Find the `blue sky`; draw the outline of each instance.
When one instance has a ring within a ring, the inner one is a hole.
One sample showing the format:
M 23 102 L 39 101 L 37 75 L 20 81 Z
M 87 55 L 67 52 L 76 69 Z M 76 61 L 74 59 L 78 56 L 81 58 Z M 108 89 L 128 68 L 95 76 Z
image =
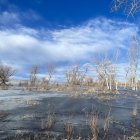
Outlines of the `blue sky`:
M 35 0 L 31 1 L 27 0 L 1 0 L 1 11 L 17 12 L 24 15 L 22 18 L 27 18 L 25 19 L 23 24 L 28 26 L 35 27 L 42 27 L 42 25 L 47 26 L 68 26 L 77 25 L 91 19 L 99 16 L 114 17 L 116 16 L 110 12 L 111 2 L 110 0 L 103 1 L 103 0 L 55 0 Z M 27 17 L 30 15 L 32 17 Z
M 121 66 L 127 64 L 127 58 L 126 54 L 127 50 L 130 46 L 130 42 L 133 36 L 137 35 L 139 31 L 139 19 L 138 15 L 135 19 L 131 18 L 126 19 L 125 15 L 121 12 L 115 13 L 111 12 L 111 0 L 44 0 L 0 0 L 0 58 L 1 62 L 15 67 L 19 70 L 17 77 L 26 77 L 29 75 L 27 73 L 32 65 L 37 64 L 44 66 L 48 63 L 52 63 L 56 65 L 59 72 L 64 71 L 67 66 L 73 64 L 79 64 L 83 65 L 88 63 L 90 66 L 93 56 L 97 53 L 112 52 L 119 48 L 121 52 L 119 60 L 117 64 Z M 59 73 L 57 77 L 60 77 Z

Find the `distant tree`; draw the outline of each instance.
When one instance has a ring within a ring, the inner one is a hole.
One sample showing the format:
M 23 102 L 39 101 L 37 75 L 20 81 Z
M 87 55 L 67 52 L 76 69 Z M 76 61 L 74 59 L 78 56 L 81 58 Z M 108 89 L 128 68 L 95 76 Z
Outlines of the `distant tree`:
M 37 74 L 39 70 L 39 65 L 35 65 L 31 68 L 30 75 L 30 85 L 32 86 L 36 86 L 37 82 Z
M 86 85 L 89 85 L 87 86 L 93 85 L 94 80 L 93 79 L 93 78 L 89 76 L 85 76 L 85 80 L 84 81 Z
M 129 65 L 129 76 L 130 84 L 133 90 L 137 90 L 138 87 L 137 87 L 139 75 L 138 77 L 138 70 L 140 58 L 140 45 L 136 43 L 131 45 L 133 46 L 131 47 L 130 47 L 128 51 Z
M 125 70 L 125 81 L 124 88 L 126 88 L 128 83 L 130 84 L 129 77 L 129 73 L 130 69 L 131 68 L 127 67 L 123 70 Z
M 86 74 L 88 70 L 88 66 L 84 66 L 82 71 L 81 69 L 80 71 L 80 66 L 78 65 L 74 65 L 76 66 L 71 66 L 68 70 L 67 69 L 65 74 L 66 78 L 67 84 L 72 86 L 73 85 L 81 85 L 84 81 L 85 77 L 86 79 Z
M 19 85 L 19 87 L 28 87 L 29 84 L 27 80 L 20 80 Z
M 16 71 L 17 70 L 7 65 L 0 64 L 0 86 L 7 86 L 7 82 L 8 82 L 11 76 L 15 75 Z
M 55 66 L 51 64 L 47 64 L 46 67 L 47 74 L 45 78 L 44 76 L 42 79 L 42 84 L 44 88 L 48 88 L 48 86 L 50 83 L 52 79 L 55 72 Z
M 48 75 L 46 79 L 48 83 L 49 84 L 52 79 L 52 77 L 55 71 L 55 66 L 51 64 L 47 64 L 46 68 L 47 70 L 47 75 Z

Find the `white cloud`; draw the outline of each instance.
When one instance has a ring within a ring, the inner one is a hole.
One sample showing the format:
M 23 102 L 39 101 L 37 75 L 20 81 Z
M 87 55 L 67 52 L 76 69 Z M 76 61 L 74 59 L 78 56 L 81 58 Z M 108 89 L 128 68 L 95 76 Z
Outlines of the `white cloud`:
M 12 25 L 14 23 L 19 23 L 20 21 L 19 15 L 16 13 L 10 12 L 4 11 L 6 12 L 2 12 L 0 15 L 0 24 L 3 25 Z
M 6 63 L 10 63 L 14 65 L 22 66 L 36 64 L 54 63 L 69 62 L 67 63 L 82 61 L 86 63 L 90 61 L 92 56 L 97 52 L 102 52 L 115 49 L 116 48 L 127 49 L 129 45 L 129 41 L 132 36 L 136 34 L 138 30 L 136 26 L 133 24 L 116 21 L 104 18 L 97 18 L 75 27 L 71 27 L 66 29 L 52 30 L 45 29 L 39 30 L 22 26 L 21 25 L 16 28 L 0 28 L 0 60 Z M 6 20 L 5 17 L 9 17 L 8 13 L 3 13 L 0 17 Z M 11 18 L 18 21 L 18 16 L 12 14 Z
M 1 3 L 7 6 L 8 7 L 8 11 L 4 11 L 0 13 L 0 28 L 5 28 L 5 29 L 10 27 L 11 29 L 14 28 L 19 28 L 22 26 L 20 25 L 25 25 L 31 23 L 33 24 L 37 22 L 37 23 L 44 22 L 46 21 L 34 11 L 29 9 L 29 10 L 23 12 L 19 10 L 16 6 L 5 1 L 5 3 L 2 2 L 4 1 L 0 1 L 0 5 Z M 28 29 L 30 30 L 29 27 Z

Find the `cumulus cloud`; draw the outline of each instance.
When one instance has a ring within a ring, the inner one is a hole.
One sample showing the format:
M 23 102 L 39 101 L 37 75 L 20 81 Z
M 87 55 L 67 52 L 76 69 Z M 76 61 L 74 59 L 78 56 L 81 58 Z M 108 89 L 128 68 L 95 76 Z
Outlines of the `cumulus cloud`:
M 23 26 L 19 26 L 16 28 L 10 29 L 12 28 L 0 28 L 0 60 L 6 61 L 6 62 L 20 65 L 33 64 L 56 63 L 67 62 L 72 63 L 70 62 L 83 61 L 89 61 L 94 54 L 94 53 L 107 51 L 116 48 L 127 49 L 130 38 L 138 32 L 137 27 L 133 24 L 116 21 L 104 18 L 96 18 L 85 23 L 81 25 L 64 29 L 55 30 L 41 29 L 34 29 Z M 19 19 L 13 15 L 13 19 Z M 0 16 L 4 16 L 4 14 Z
M 64 79 L 64 74 L 67 66 L 61 67 L 63 63 L 67 63 L 67 64 L 83 62 L 84 63 L 89 63 L 96 52 L 97 53 L 102 53 L 107 51 L 111 51 L 119 47 L 123 51 L 127 50 L 129 46 L 129 42 L 132 36 L 136 35 L 138 31 L 138 27 L 134 24 L 130 24 L 130 23 L 112 20 L 105 18 L 96 18 L 86 22 L 78 26 L 68 27 L 64 29 L 53 30 L 46 28 L 38 29 L 34 28 L 30 28 L 23 25 L 19 14 L 13 13 L 4 12 L 0 14 L 1 21 L 0 22 L 0 62 L 4 63 L 17 68 L 23 71 L 18 74 L 18 77 L 28 77 L 28 69 L 26 68 L 34 64 L 38 64 L 43 65 L 47 63 L 54 63 L 61 66 L 56 69 L 57 73 L 55 74 L 55 78 L 60 80 Z M 94 76 L 93 68 L 92 67 L 88 74 Z M 118 65 L 120 72 L 125 73 L 120 66 L 122 66 L 122 63 Z M 12 26 L 4 26 L 9 24 L 15 23 L 14 29 Z M 41 77 L 45 75 L 41 72 L 38 76 Z M 24 76 L 22 75 L 24 71 Z M 31 12 L 33 15 L 35 14 Z

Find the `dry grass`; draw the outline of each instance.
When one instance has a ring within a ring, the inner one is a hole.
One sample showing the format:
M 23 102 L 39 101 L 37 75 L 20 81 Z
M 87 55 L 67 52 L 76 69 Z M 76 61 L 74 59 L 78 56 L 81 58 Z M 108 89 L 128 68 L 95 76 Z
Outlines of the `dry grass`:
M 47 107 L 48 113 L 47 118 L 42 120 L 41 123 L 41 129 L 50 129 L 54 126 L 55 120 L 55 115 L 54 106 L 52 104 L 48 104 L 48 109 Z
M 66 134 L 67 140 L 73 139 L 72 138 L 74 130 L 74 127 L 72 123 L 65 123 L 64 126 L 64 130 Z
M 41 129 L 50 129 L 54 126 L 55 120 L 54 114 L 50 113 L 49 115 L 48 113 L 47 119 L 43 119 L 41 122 Z
M 97 140 L 98 138 L 98 132 L 97 127 L 98 115 L 91 115 L 89 123 L 90 128 L 92 136 L 91 140 Z
M 104 130 L 106 133 L 109 129 L 111 117 L 110 116 L 111 108 L 110 108 L 106 118 L 105 117 L 104 126 Z
M 54 114 L 49 114 L 47 118 L 46 128 L 51 129 L 53 126 L 55 122 L 55 121 L 54 117 L 55 119 Z

